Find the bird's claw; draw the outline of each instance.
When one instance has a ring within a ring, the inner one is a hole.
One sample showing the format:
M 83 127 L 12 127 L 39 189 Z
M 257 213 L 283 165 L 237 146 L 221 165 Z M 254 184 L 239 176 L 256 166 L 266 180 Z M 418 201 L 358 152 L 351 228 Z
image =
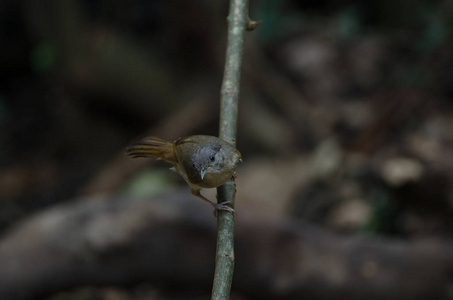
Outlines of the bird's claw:
M 217 217 L 219 209 L 220 210 L 227 211 L 232 213 L 233 215 L 235 214 L 235 210 L 231 207 L 226 205 L 227 204 L 231 204 L 231 201 L 223 201 L 225 202 L 217 203 L 213 203 L 214 208 L 214 216 Z

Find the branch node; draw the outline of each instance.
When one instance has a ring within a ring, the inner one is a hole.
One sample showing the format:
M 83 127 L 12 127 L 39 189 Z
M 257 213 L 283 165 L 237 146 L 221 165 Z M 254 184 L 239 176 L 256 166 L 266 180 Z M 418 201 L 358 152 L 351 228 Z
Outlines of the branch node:
M 261 22 L 262 24 L 262 20 L 254 21 L 248 18 L 248 20 L 246 30 L 249 31 L 253 31 Z

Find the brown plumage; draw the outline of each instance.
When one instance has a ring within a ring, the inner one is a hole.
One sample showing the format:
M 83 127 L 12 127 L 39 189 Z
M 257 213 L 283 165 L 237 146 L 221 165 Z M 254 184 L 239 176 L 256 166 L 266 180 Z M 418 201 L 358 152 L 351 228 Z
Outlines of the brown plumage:
M 127 148 L 126 153 L 130 156 L 134 158 L 149 157 L 154 157 L 165 161 L 172 164 L 176 164 L 177 160 L 175 152 L 175 144 L 171 142 L 155 137 L 146 137 L 135 143 Z
M 235 170 L 241 158 L 240 152 L 232 145 L 216 137 L 203 135 L 195 135 L 181 138 L 173 142 L 168 141 L 155 137 L 146 137 L 128 147 L 126 153 L 133 158 L 152 157 L 163 160 L 173 165 L 176 172 L 181 175 L 191 188 L 192 194 L 210 203 L 218 210 L 226 210 L 234 213 L 234 209 L 224 203 L 218 204 L 210 201 L 199 193 L 202 188 L 214 188 L 224 184 L 235 174 Z

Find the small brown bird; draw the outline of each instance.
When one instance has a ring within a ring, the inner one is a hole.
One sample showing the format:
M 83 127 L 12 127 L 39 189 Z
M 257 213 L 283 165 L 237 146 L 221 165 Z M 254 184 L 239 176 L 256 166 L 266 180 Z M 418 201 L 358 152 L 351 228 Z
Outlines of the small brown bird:
M 202 188 L 215 188 L 225 183 L 233 176 L 235 176 L 235 170 L 241 158 L 241 153 L 233 146 L 225 141 L 213 136 L 201 135 L 194 135 L 177 139 L 176 141 L 172 142 L 155 137 L 146 137 L 133 144 L 127 148 L 126 154 L 134 158 L 141 157 L 154 157 L 165 161 L 173 165 L 172 169 L 181 175 L 190 187 L 192 194 L 209 203 L 215 207 L 214 214 L 219 210 L 234 212 L 233 208 L 227 205 L 229 201 L 218 204 L 211 201 L 199 193 Z

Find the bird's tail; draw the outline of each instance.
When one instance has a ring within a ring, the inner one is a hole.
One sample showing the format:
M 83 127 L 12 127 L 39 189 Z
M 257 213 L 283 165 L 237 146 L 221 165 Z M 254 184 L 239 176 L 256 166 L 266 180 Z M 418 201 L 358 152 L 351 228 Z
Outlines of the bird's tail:
M 146 137 L 139 140 L 128 147 L 126 151 L 126 154 L 134 158 L 147 157 L 154 157 L 165 161 L 174 164 L 177 162 L 175 151 L 175 146 L 173 142 L 172 142 L 155 137 Z

